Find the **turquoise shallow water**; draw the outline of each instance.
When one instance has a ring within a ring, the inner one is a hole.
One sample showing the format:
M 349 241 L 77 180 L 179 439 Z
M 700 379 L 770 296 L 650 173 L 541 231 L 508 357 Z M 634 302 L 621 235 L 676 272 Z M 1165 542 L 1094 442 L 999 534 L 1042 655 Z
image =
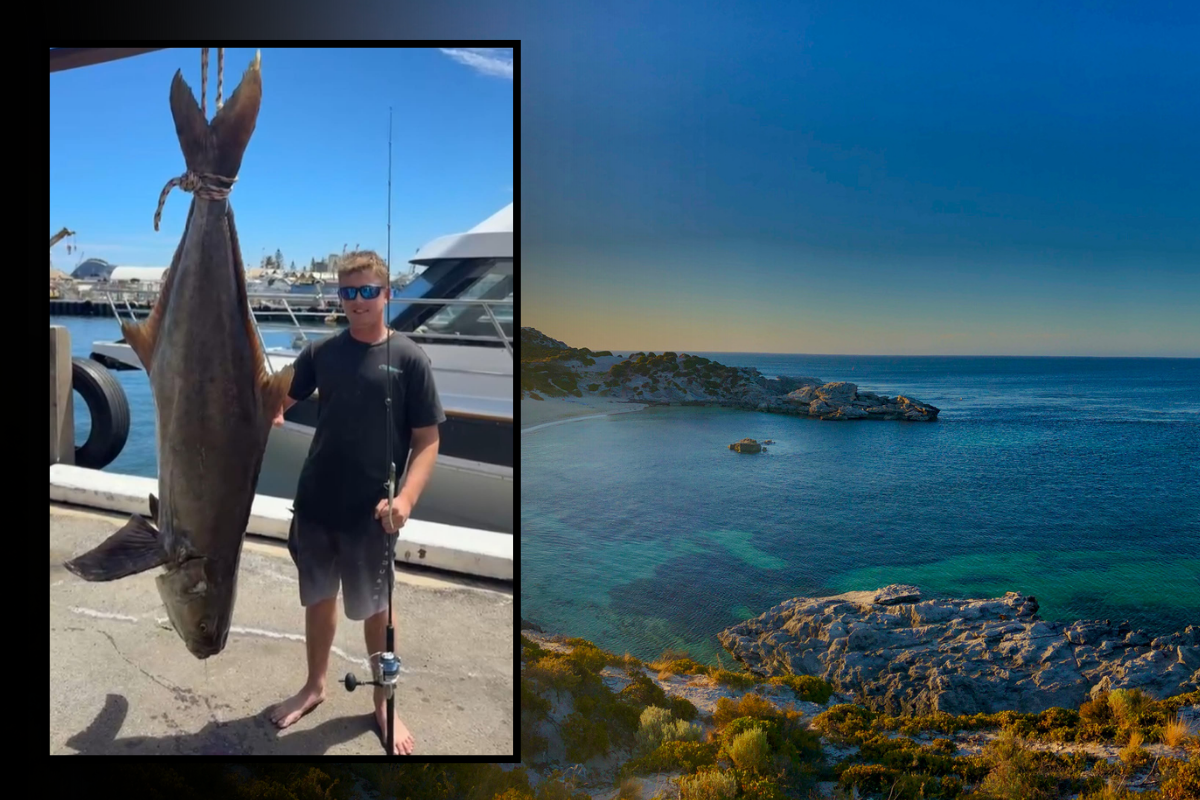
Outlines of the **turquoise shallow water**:
M 1200 621 L 1200 360 L 917 358 L 709 355 L 724 362 L 758 366 L 766 374 L 814 375 L 827 380 L 852 380 L 868 391 L 910 394 L 943 409 L 937 423 L 863 422 L 838 423 L 719 409 L 656 409 L 557 426 L 522 437 L 521 527 L 522 615 L 552 629 L 592 639 L 603 647 L 648 658 L 675 647 L 710 662 L 720 653 L 716 632 L 792 596 L 867 589 L 893 582 L 916 583 L 930 596 L 996 596 L 1010 590 L 1037 596 L 1045 619 L 1125 619 L 1157 635 Z M 729 452 L 727 444 L 747 436 L 778 441 L 762 456 Z

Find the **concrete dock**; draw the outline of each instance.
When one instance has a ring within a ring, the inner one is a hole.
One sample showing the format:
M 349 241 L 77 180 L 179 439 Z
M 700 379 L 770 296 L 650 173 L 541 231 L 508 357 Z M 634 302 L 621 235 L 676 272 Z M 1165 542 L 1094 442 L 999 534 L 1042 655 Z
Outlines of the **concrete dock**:
M 270 708 L 298 690 L 306 679 L 304 612 L 299 603 L 297 573 L 282 538 L 249 534 L 244 545 L 232 631 L 225 651 L 203 662 L 191 656 L 170 625 L 153 581 L 161 569 L 107 583 L 87 583 L 64 570 L 63 562 L 103 541 L 128 520 L 128 511 L 102 511 L 54 500 L 53 478 L 50 523 L 50 754 L 383 755 L 383 744 L 373 718 L 372 688 L 367 686 L 348 693 L 340 681 L 347 672 L 369 679 L 362 625 L 340 616 L 327 678 L 326 701 L 282 732 L 265 717 Z M 415 736 L 415 755 L 477 755 L 508 761 L 515 751 L 513 674 L 515 631 L 511 582 L 405 565 L 399 544 L 395 591 L 396 649 L 402 663 L 396 702 L 397 713 Z M 474 563 L 501 563 L 491 556 Z

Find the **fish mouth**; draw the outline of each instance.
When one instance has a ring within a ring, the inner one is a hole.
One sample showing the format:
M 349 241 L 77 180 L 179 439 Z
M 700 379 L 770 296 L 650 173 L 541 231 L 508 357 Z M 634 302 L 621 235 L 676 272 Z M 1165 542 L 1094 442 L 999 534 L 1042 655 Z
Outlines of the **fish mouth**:
M 207 659 L 220 652 L 221 648 L 214 646 L 206 647 L 202 646 L 194 647 L 189 646 L 188 649 L 195 657 L 202 660 Z

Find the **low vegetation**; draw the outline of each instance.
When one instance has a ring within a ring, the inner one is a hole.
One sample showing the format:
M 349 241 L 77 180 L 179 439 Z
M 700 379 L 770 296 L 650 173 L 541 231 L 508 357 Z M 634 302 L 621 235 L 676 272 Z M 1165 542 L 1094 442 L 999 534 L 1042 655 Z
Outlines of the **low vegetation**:
M 211 762 L 194 764 L 174 763 L 167 765 L 141 762 L 135 765 L 115 765 L 113 777 L 123 796 L 136 800 L 211 800 L 216 797 L 231 800 L 352 800 L 358 782 L 384 796 L 411 800 L 491 800 L 502 797 L 508 800 L 591 800 L 560 781 L 546 781 L 534 792 L 524 768 L 506 771 L 496 764 L 404 764 L 323 762 L 319 766 L 291 763 L 255 763 L 233 768 Z
M 720 393 L 724 389 L 735 389 L 754 380 L 753 371 L 722 365 L 702 357 L 672 352 L 659 353 L 636 353 L 616 363 L 593 380 L 581 385 L 578 370 L 583 367 L 595 367 L 597 359 L 614 355 L 609 351 L 593 351 L 587 348 L 561 347 L 555 346 L 535 332 L 523 329 L 521 347 L 521 390 L 536 398 L 576 396 L 582 397 L 584 391 L 608 396 L 625 386 L 636 397 L 666 389 L 683 398 L 690 392 Z
M 813 723 L 826 735 L 839 742 L 857 744 L 875 734 L 891 731 L 911 736 L 935 732 L 948 734 L 974 730 L 1003 730 L 1025 739 L 1046 742 L 1128 744 L 1136 733 L 1146 743 L 1167 743 L 1168 735 L 1180 747 L 1186 742 L 1186 728 L 1178 719 L 1178 712 L 1183 707 L 1200 703 L 1200 692 L 1193 692 L 1156 702 L 1137 689 L 1098 693 L 1077 710 L 1054 708 L 1035 714 L 1024 714 L 1012 711 L 958 716 L 943 714 L 892 716 L 878 713 L 856 705 L 838 705 L 821 714 Z
M 710 677 L 714 682 L 736 689 L 745 689 L 764 684 L 786 686 L 793 690 L 798 700 L 822 704 L 827 703 L 833 692 L 833 687 L 827 682 L 815 677 L 790 675 L 766 678 L 747 672 L 729 670 L 720 665 L 714 667 L 700 664 L 686 654 L 669 651 L 656 660 L 646 665 L 658 671 L 660 681 L 674 675 L 700 675 Z
M 1157 701 L 1134 689 L 1099 693 L 1077 709 L 1054 708 L 1041 713 L 887 715 L 856 704 L 835 704 L 810 717 L 791 704 L 781 707 L 766 696 L 768 687 L 789 686 L 801 699 L 827 705 L 834 687 L 814 676 L 760 676 L 699 663 L 685 653 L 669 652 L 650 662 L 607 653 L 582 639 L 565 640 L 571 653 L 552 651 L 522 636 L 522 740 L 525 744 L 527 720 L 545 720 L 553 702 L 569 702 L 570 711 L 557 724 L 569 762 L 580 763 L 599 755 L 620 754 L 613 785 L 622 800 L 662 800 L 637 797 L 636 777 L 664 773 L 676 775 L 682 800 L 803 800 L 813 795 L 818 781 L 831 781 L 838 796 L 898 800 L 941 798 L 957 800 L 1044 800 L 1073 797 L 1083 800 L 1194 800 L 1200 797 L 1200 744 L 1180 716 L 1181 709 L 1200 704 L 1200 691 Z M 671 697 L 657 681 L 672 676 L 703 676 L 744 693 L 718 698 L 710 714 L 702 714 L 683 697 Z M 630 679 L 618 692 L 607 687 L 600 673 L 605 670 Z M 507 800 L 552 800 L 506 785 Z M 526 763 L 537 763 L 546 743 L 541 750 L 521 751 Z M 554 790 L 570 800 L 574 790 L 568 781 Z M 1104 745 L 1110 757 L 1098 757 L 1085 746 Z M 966 746 L 971 735 L 983 737 L 980 745 Z

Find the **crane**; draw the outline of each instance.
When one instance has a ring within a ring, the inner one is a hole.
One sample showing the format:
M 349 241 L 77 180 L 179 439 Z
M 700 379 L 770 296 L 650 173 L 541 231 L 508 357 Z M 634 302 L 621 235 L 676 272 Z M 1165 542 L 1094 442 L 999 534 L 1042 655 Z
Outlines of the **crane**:
M 75 235 L 75 232 L 63 227 L 59 232 L 53 235 L 50 239 L 50 244 L 51 248 L 65 237 Z

